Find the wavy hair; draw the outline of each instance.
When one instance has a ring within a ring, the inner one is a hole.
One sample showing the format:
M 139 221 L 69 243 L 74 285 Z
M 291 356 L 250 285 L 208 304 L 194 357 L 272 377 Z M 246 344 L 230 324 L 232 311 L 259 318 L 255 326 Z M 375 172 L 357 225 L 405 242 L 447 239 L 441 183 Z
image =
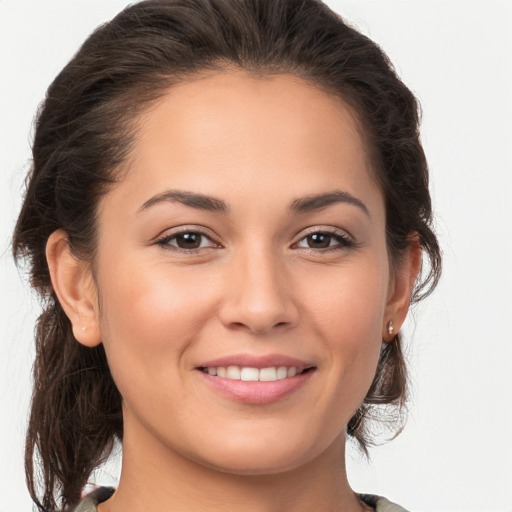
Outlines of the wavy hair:
M 26 194 L 13 237 L 13 253 L 18 262 L 25 260 L 30 270 L 31 283 L 42 299 L 43 309 L 36 328 L 36 357 L 33 370 L 34 386 L 25 455 L 27 482 L 32 499 L 41 511 L 53 511 L 77 501 L 92 471 L 109 455 L 115 441 L 123 439 L 122 399 L 112 379 L 102 345 L 87 349 L 74 339 L 71 326 L 53 291 L 44 249 L 52 231 L 65 229 L 75 256 L 92 262 L 96 248 L 96 208 L 101 197 L 116 183 L 135 136 L 134 124 L 138 116 L 174 84 L 194 77 L 197 72 L 222 70 L 232 66 L 263 77 L 282 72 L 299 77 L 348 102 L 357 118 L 375 174 L 385 196 L 387 243 L 392 262 L 398 263 L 414 232 L 423 250 L 424 269 L 417 282 L 413 302 L 425 297 L 435 286 L 440 275 L 441 255 L 433 228 L 427 164 L 419 138 L 419 109 L 416 99 L 398 77 L 386 55 L 375 43 L 357 31 L 319 0 L 147 0 L 130 6 L 93 32 L 49 87 L 36 119 L 32 166 L 27 181 Z M 401 409 L 405 401 L 407 388 L 406 369 L 399 333 L 388 343 L 383 343 L 375 378 L 363 403 L 348 424 L 347 431 L 365 451 L 372 441 L 368 421 L 378 416 L 379 407 Z

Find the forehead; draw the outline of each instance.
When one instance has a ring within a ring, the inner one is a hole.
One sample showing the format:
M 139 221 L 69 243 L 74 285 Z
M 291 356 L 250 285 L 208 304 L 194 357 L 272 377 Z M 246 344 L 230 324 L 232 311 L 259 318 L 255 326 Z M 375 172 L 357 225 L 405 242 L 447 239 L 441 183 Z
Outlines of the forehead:
M 204 74 L 173 86 L 138 119 L 136 133 L 128 163 L 128 171 L 120 185 L 126 196 L 131 194 L 140 205 L 151 195 L 167 188 L 189 190 L 215 196 L 223 196 L 229 203 L 251 193 L 264 193 L 267 199 L 282 197 L 294 198 L 340 188 L 356 195 L 379 192 L 369 169 L 365 147 L 360 135 L 356 118 L 350 107 L 341 98 L 329 94 L 300 78 L 285 74 L 260 77 L 241 71 L 228 71 Z

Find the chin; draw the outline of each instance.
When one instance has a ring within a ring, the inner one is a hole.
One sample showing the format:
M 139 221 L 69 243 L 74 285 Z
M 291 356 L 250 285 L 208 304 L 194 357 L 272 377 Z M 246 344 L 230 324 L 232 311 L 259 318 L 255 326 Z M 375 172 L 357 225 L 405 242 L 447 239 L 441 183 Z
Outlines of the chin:
M 230 442 L 223 443 L 217 442 L 215 449 L 207 448 L 203 452 L 192 457 L 197 462 L 206 467 L 225 473 L 254 476 L 269 475 L 291 471 L 307 464 L 320 455 L 327 448 L 323 446 L 312 446 L 305 440 L 296 440 L 292 442 L 289 438 L 285 444 L 282 437 L 277 440 L 275 438 L 270 442 L 260 439 L 261 443 L 247 442 L 236 443 Z
M 250 460 L 246 457 L 240 457 L 240 455 L 233 457 L 224 457 L 220 460 L 204 459 L 197 461 L 206 467 L 224 473 L 243 476 L 254 476 L 273 475 L 286 472 L 291 471 L 305 463 L 296 453 L 294 457 L 278 457 L 266 458 L 262 457 L 255 460 Z

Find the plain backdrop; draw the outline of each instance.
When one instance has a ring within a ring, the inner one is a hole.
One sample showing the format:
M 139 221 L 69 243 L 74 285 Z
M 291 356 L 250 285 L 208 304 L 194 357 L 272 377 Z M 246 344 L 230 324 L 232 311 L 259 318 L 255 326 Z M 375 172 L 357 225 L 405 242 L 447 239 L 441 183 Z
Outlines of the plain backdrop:
M 395 441 L 371 450 L 372 462 L 367 464 L 353 449 L 348 454 L 349 477 L 355 490 L 381 494 L 416 512 L 445 511 L 512 511 L 512 414 L 511 409 L 512 363 L 512 177 L 512 1 L 330 0 L 328 4 L 385 49 L 405 82 L 417 95 L 423 107 L 422 138 L 431 169 L 431 188 L 436 211 L 437 228 L 444 253 L 444 275 L 436 292 L 410 318 L 405 329 L 412 380 L 412 394 L 407 428 Z M 33 356 L 33 324 L 39 310 L 25 279 L 15 268 L 10 255 L 9 240 L 21 201 L 24 177 L 29 165 L 33 118 L 47 86 L 97 24 L 106 21 L 127 4 L 126 0 L 0 0 L 0 487 L 0 512 L 28 511 L 32 509 L 24 483 L 22 448 L 31 386 L 30 368 Z M 115 463 L 98 475 L 98 483 L 115 483 Z

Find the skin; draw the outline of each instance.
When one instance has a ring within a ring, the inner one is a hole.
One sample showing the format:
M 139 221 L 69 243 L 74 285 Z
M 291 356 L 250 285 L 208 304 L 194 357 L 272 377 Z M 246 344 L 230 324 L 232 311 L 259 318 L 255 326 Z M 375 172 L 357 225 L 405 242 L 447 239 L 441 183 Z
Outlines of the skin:
M 412 243 L 398 269 L 392 271 L 386 247 L 384 197 L 372 174 L 354 117 L 344 102 L 295 77 L 280 74 L 263 80 L 232 69 L 175 86 L 139 119 L 136 138 L 125 177 L 102 198 L 98 211 L 99 244 L 92 273 L 90 264 L 72 257 L 63 231 L 53 233 L 46 250 L 54 288 L 72 324 L 77 341 L 91 347 L 103 342 L 112 374 L 123 397 L 124 433 L 122 473 L 117 493 L 99 508 L 100 512 L 156 510 L 211 511 L 354 511 L 363 508 L 348 484 L 344 461 L 346 424 L 362 402 L 374 376 L 382 340 L 389 341 L 387 323 L 392 319 L 396 333 L 406 316 L 421 251 Z M 271 404 L 245 404 L 223 396 L 206 384 L 197 368 L 202 362 L 242 352 L 257 355 L 277 353 L 307 361 L 315 369 L 299 390 Z M 199 209 L 173 200 L 157 200 L 169 189 L 208 195 L 226 203 L 228 213 Z M 294 200 L 337 191 L 349 194 L 364 206 L 342 200 L 308 212 L 289 209 Z M 199 250 L 179 249 L 174 234 L 179 230 L 204 232 Z M 324 248 L 309 236 L 312 231 L 324 234 Z

